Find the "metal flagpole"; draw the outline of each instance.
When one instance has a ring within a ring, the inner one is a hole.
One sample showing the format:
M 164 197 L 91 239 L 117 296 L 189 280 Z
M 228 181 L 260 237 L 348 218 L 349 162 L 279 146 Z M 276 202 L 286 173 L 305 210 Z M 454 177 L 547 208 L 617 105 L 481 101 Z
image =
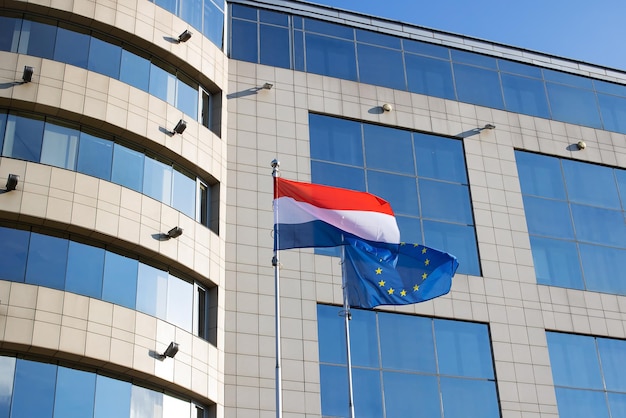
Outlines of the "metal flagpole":
M 272 260 L 272 264 L 274 268 L 275 286 L 275 329 L 276 369 L 275 373 L 276 397 L 276 418 L 282 418 L 282 384 L 281 361 L 281 340 L 280 336 L 281 330 L 280 297 L 279 274 L 278 239 L 279 241 L 278 222 L 278 207 L 275 205 L 273 209 L 275 230 L 274 231 L 274 238 L 275 242 L 274 249 L 274 254 Z M 279 170 L 280 162 L 275 158 L 271 163 L 273 170 L 272 174 L 273 178 L 273 186 L 274 194 L 276 193 L 277 179 L 280 175 Z
M 344 245 L 341 248 L 342 276 L 342 284 L 344 308 L 342 313 L 344 317 L 345 333 L 346 341 L 347 363 L 349 406 L 349 418 L 355 418 L 353 387 L 352 367 L 350 343 L 350 329 L 349 322 L 351 319 L 351 314 L 348 299 L 345 265 L 345 254 Z

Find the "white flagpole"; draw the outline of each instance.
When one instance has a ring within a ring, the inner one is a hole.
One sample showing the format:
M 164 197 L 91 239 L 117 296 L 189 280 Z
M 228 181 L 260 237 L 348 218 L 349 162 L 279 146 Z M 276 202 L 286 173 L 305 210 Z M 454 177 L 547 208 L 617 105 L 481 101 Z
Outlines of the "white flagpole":
M 352 367 L 350 343 L 350 329 L 349 322 L 351 319 L 351 314 L 348 299 L 348 295 L 345 266 L 345 254 L 344 245 L 341 248 L 342 274 L 342 284 L 344 308 L 342 314 L 344 316 L 345 334 L 346 341 L 347 363 L 349 406 L 349 418 L 355 418 L 353 387 Z
M 275 338 L 276 360 L 275 382 L 276 390 L 276 418 L 282 418 L 282 384 L 281 361 L 281 324 L 280 301 L 279 269 L 278 242 L 279 238 L 278 225 L 278 207 L 274 206 L 273 210 L 274 216 L 274 225 L 276 225 L 274 232 L 274 238 L 276 243 L 272 260 L 272 264 L 274 268 L 275 286 Z M 277 179 L 280 175 L 279 170 L 280 162 L 275 158 L 271 163 L 273 170 L 272 174 L 273 178 L 273 189 L 275 194 Z

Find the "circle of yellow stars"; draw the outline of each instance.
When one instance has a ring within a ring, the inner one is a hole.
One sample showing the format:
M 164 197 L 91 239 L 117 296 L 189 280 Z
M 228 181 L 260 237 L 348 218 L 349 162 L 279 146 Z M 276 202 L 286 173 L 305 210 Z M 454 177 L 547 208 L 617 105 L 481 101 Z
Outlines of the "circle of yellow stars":
M 397 290 L 391 287 L 386 291 L 390 295 L 394 295 Z M 408 293 L 406 289 L 402 289 L 399 293 L 401 297 L 405 297 Z M 417 292 L 420 286 L 417 283 L 413 285 L 412 291 Z M 383 271 L 381 267 L 378 267 L 375 271 L 376 275 L 380 275 Z M 386 283 L 384 280 L 380 280 L 377 284 L 381 287 L 385 287 Z M 422 280 L 423 281 L 427 279 L 428 275 L 425 271 L 421 276 Z M 424 265 L 426 268 L 430 263 L 430 261 L 427 257 L 424 261 Z M 428 249 L 424 246 L 421 251 L 422 254 L 426 254 Z M 419 244 L 413 244 L 414 247 L 419 247 Z M 406 243 L 402 243 L 399 245 L 406 245 Z

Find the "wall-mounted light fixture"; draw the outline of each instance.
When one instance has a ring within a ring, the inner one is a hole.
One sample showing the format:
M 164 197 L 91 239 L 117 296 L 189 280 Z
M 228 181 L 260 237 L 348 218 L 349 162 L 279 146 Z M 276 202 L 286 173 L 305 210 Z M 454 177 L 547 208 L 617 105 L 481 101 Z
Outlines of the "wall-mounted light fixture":
M 33 67 L 29 66 L 25 66 L 23 72 L 22 81 L 25 83 L 31 82 L 34 70 Z
M 485 127 L 481 128 L 484 129 L 491 130 L 496 128 L 497 127 L 493 124 L 489 123 L 483 126 Z
M 167 357 L 174 358 L 174 357 L 177 353 L 179 351 L 179 347 L 177 343 L 175 342 L 171 342 L 164 352 L 158 356 L 162 359 L 163 359 Z
M 183 229 L 177 226 L 168 231 L 166 235 L 167 235 L 168 239 L 176 238 L 182 235 L 183 233 Z
M 6 185 L 6 191 L 11 191 L 15 190 L 18 183 L 19 176 L 14 174 L 9 174 L 8 177 Z
M 273 84 L 271 83 L 266 82 L 262 87 L 262 89 L 271 90 L 273 86 Z
M 393 109 L 391 104 L 387 103 L 386 103 L 382 105 L 382 109 L 386 112 L 390 112 Z
M 178 43 L 183 43 L 189 40 L 192 36 L 192 32 L 188 31 L 190 30 L 186 30 L 180 34 L 177 39 Z
M 171 132 L 172 135 L 178 134 L 182 134 L 185 130 L 187 126 L 185 121 L 182 119 L 180 119 L 174 128 Z
M 581 140 L 577 142 L 577 148 L 580 150 L 582 150 L 586 148 L 586 143 L 583 141 Z

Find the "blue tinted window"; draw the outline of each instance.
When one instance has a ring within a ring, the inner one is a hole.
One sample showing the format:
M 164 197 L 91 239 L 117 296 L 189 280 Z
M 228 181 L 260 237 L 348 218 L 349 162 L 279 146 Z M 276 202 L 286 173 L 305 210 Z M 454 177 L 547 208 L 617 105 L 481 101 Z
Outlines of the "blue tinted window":
M 14 115 L 8 115 L 2 155 L 4 156 L 36 162 L 40 162 L 42 140 L 43 136 L 44 122 L 41 120 L 26 118 Z
M 618 209 L 621 207 L 616 185 L 616 181 L 612 169 L 592 164 L 567 160 L 562 160 L 563 167 L 569 200 L 573 202 Z
M 368 192 L 387 200 L 392 206 L 394 213 L 398 214 L 419 215 L 419 208 L 417 190 L 417 183 L 415 177 L 397 175 L 370 170 L 367 171 Z
M 322 412 L 324 416 L 341 417 L 345 417 L 349 416 L 348 403 L 349 405 L 348 394 L 348 381 L 347 368 L 327 365 L 320 365 L 320 384 L 322 408 Z
M 417 173 L 419 177 L 425 177 L 433 179 L 438 179 L 467 184 L 467 176 L 462 142 L 458 140 L 417 133 L 413 134 L 415 143 L 417 166 Z
M 383 368 L 387 369 L 436 373 L 435 353 L 432 329 L 432 320 L 415 316 L 379 313 L 380 345 Z M 415 347 L 421 347 L 417 351 Z
M 56 393 L 54 404 L 54 418 L 75 418 L 92 417 L 94 406 L 94 398 L 96 378 L 95 374 L 63 367 L 59 367 L 57 372 Z
M 561 167 L 559 159 L 531 153 L 516 151 L 515 154 L 517 165 L 522 191 L 524 194 L 555 198 L 564 200 L 566 197 Z
M 308 32 L 314 32 L 318 33 L 346 39 L 350 40 L 354 40 L 354 32 L 352 28 L 345 26 L 333 23 L 312 19 L 305 19 L 305 30 Z
M 402 241 L 409 243 L 418 243 L 423 244 L 423 240 L 421 224 L 420 219 L 415 217 L 410 217 L 406 216 L 396 215 L 396 219 L 399 228 L 401 232 L 401 237 Z
M 94 37 L 92 36 L 89 49 L 88 65 L 87 68 L 91 71 L 97 72 L 108 76 L 115 79 L 119 78 L 121 58 L 122 54 L 122 48 Z
M 173 181 L 172 188 L 172 207 L 182 212 L 190 218 L 195 219 L 196 203 L 195 199 L 196 183 L 195 179 L 187 176 L 176 170 L 174 170 L 172 180 Z
M 193 284 L 170 275 L 168 280 L 167 293 L 167 310 L 166 317 L 167 321 L 187 331 L 191 332 L 192 328 L 192 311 L 188 308 L 193 305 Z
M 150 71 L 150 61 L 147 59 L 126 50 L 122 50 L 121 58 L 120 75 L 119 77 L 120 81 L 124 82 L 141 90 L 145 91 L 149 91 Z
M 366 418 L 379 418 L 383 416 L 382 399 L 380 395 L 381 389 L 380 374 L 378 370 L 354 369 L 353 371 L 354 385 L 354 402 L 355 416 Z
M 247 61 L 257 63 L 258 59 L 257 24 L 252 22 L 242 21 L 233 19 L 231 22 L 232 28 L 232 33 L 238 35 L 233 37 L 230 47 L 230 56 L 234 59 Z
M 137 297 L 136 306 L 137 310 L 162 319 L 166 319 L 167 291 L 168 273 L 150 266 L 143 264 L 139 264 L 137 282 Z
M 569 334 L 548 332 L 547 338 L 551 367 L 555 385 L 572 387 L 602 389 L 603 386 L 598 356 L 594 339 L 589 337 Z
M 441 389 L 444 408 L 445 418 L 465 418 L 469 417 L 496 418 L 500 417 L 497 400 L 497 395 L 495 383 L 490 381 L 473 381 L 464 379 L 443 377 L 441 379 Z
M 365 191 L 367 190 L 365 182 L 365 172 L 360 168 L 349 167 L 341 165 L 329 163 L 325 163 L 316 161 L 311 161 L 312 179 L 313 183 L 338 187 L 361 191 Z
M 456 98 L 452 74 L 452 70 L 450 62 L 411 54 L 404 54 L 408 86 L 408 90 L 415 93 L 423 94 L 453 100 Z
M 591 91 L 553 83 L 546 83 L 547 91 L 553 118 L 560 121 L 578 124 L 598 128 L 602 128 L 596 101 L 595 94 Z
M 467 225 L 473 224 L 471 206 L 468 187 L 462 185 L 430 180 L 420 179 L 419 181 L 420 199 L 422 215 L 425 218 L 444 220 Z
M 22 20 L 20 19 L 2 16 L 0 16 L 0 51 L 17 52 L 20 30 L 21 30 Z
M 233 4 L 231 7 L 232 17 L 240 18 L 257 21 L 257 9 L 252 7 L 246 6 L 239 4 Z
M 268 23 L 282 26 L 287 27 L 289 22 L 289 18 L 287 14 L 272 11 L 261 9 L 259 12 L 259 18 L 260 22 Z
M 626 225 L 624 217 L 624 212 L 583 205 L 571 204 L 572 215 L 576 229 L 576 237 L 578 241 L 582 241 L 626 248 Z
M 439 366 L 439 374 L 490 379 L 494 377 L 491 353 L 484 348 L 489 346 L 489 334 L 485 325 L 455 321 L 434 319 L 434 328 Z
M 104 264 L 104 249 L 85 245 L 70 240 L 68 254 L 68 262 L 65 289 L 68 291 L 97 298 L 101 298 L 102 290 L 102 279 Z
M 421 417 L 438 418 L 442 416 L 441 412 L 438 380 L 435 376 L 431 376 L 394 372 L 383 372 L 383 379 L 386 417 L 408 417 L 415 416 L 418 410 Z
M 499 78 L 497 72 L 480 68 L 459 64 L 454 64 L 454 72 L 456 88 L 459 101 L 476 104 L 497 109 L 503 109 L 503 102 L 501 88 Z
M 204 5 L 204 25 L 203 32 L 205 36 L 219 48 L 222 49 L 223 44 L 224 26 L 224 12 L 214 5 L 211 1 L 205 0 Z
M 440 58 L 448 60 L 450 59 L 449 49 L 445 47 L 428 43 L 405 39 L 403 39 L 403 46 L 405 51 L 418 54 L 434 57 Z
M 154 0 L 154 3 L 159 6 L 165 9 L 174 14 L 176 14 L 177 10 L 177 5 L 178 1 L 176 0 Z
M 131 416 L 134 418 L 162 418 L 163 394 L 141 387 L 133 385 L 131 391 Z
M 52 25 L 28 20 L 23 20 L 22 29 L 18 51 L 20 53 L 49 59 L 53 59 L 54 49 L 57 31 L 57 27 Z
M 179 77 L 177 81 L 176 90 L 176 107 L 196 120 L 198 117 L 198 87 L 191 85 L 191 80 L 185 81 Z
M 185 0 L 181 2 L 180 13 L 181 18 L 188 23 L 193 27 L 198 29 L 202 29 L 202 16 L 203 0 Z M 210 0 L 204 0 L 208 2 Z
M 113 182 L 140 192 L 142 191 L 143 184 L 144 160 L 144 155 L 138 152 L 117 144 L 114 147 L 111 181 Z
M 596 92 L 600 93 L 604 93 L 612 95 L 626 97 L 626 86 L 621 84 L 612 83 L 598 80 L 592 80 Z
M 569 418 L 587 418 L 592 416 L 595 418 L 607 418 L 609 417 L 604 393 L 581 390 L 562 388 L 556 388 L 556 392 L 557 404 L 560 417 Z
M 135 308 L 137 285 L 138 261 L 124 256 L 113 253 L 107 251 L 105 257 L 102 294 L 103 300 L 115 303 L 133 309 Z
M 82 33 L 76 32 L 70 29 L 59 27 L 57 31 L 56 44 L 54 51 L 54 60 L 83 68 L 87 68 L 89 50 L 90 36 Z
M 172 172 L 172 167 L 151 158 L 145 158 L 144 162 L 143 193 L 164 203 L 169 204 L 171 200 Z
M 265 25 L 260 25 L 260 63 L 276 67 L 290 68 L 290 57 L 289 36 L 289 32 L 287 28 Z
M 44 132 L 40 161 L 41 163 L 71 170 L 75 170 L 76 160 L 78 145 L 79 131 L 77 130 L 46 122 Z
M 357 29 L 356 32 L 356 39 L 358 42 L 362 42 L 381 46 L 396 49 L 401 49 L 401 38 L 372 31 Z
M 13 387 L 16 358 L 0 356 L 0 418 L 9 418 L 10 407 L 13 394 Z
M 626 265 L 626 249 L 620 248 L 613 248 L 594 245 L 583 244 L 579 244 L 579 248 L 583 269 L 586 289 L 593 291 L 616 293 L 622 295 L 626 294 L 626 282 L 622 280 L 617 272 L 625 271 Z
M 431 221 L 423 221 L 424 245 L 445 251 L 456 256 L 459 261 L 458 273 L 476 275 L 480 275 L 480 268 L 478 258 L 478 254 L 475 231 L 472 226 L 458 225 L 447 223 Z
M 608 391 L 617 391 L 626 393 L 626 376 L 623 372 L 626 365 L 626 342 L 622 340 L 616 340 L 604 338 L 597 338 L 597 342 L 606 388 Z
M 558 71 L 546 69 L 543 69 L 544 79 L 550 81 L 557 83 L 585 89 L 592 89 L 592 79 L 583 77 Z
M 60 290 L 64 289 L 68 249 L 68 240 L 50 236 L 35 233 L 31 233 L 29 251 L 26 274 L 26 283 L 36 284 Z
M 452 61 L 462 63 L 469 64 L 481 67 L 492 69 L 496 69 L 497 67 L 495 58 L 483 55 L 461 50 L 451 49 L 451 53 Z
M 304 56 L 305 58 L 304 45 L 304 35 L 302 31 L 294 31 L 293 34 L 294 65 L 293 69 L 300 71 L 305 71 L 305 63 Z
M 366 167 L 372 169 L 379 169 L 398 173 L 415 174 L 415 167 L 412 142 L 411 133 L 407 131 L 374 125 L 363 125 L 363 130 L 366 158 Z
M 620 97 L 610 96 L 602 94 L 597 95 L 600 108 L 601 117 L 604 124 L 604 129 L 622 133 L 626 133 L 626 98 Z
M 546 93 L 543 81 L 529 78 L 506 74 L 502 74 L 501 76 L 505 102 L 507 110 L 519 113 L 546 118 L 550 118 L 550 114 L 548 106 Z
M 313 159 L 330 160 L 334 162 L 348 164 L 363 167 L 363 151 L 361 128 L 360 124 L 352 121 L 313 114 L 309 115 L 311 158 Z
M 77 171 L 106 180 L 110 180 L 111 176 L 111 172 L 113 155 L 113 142 L 105 139 L 99 138 L 81 131 L 77 161 Z
M 6 127 L 7 114 L 5 113 L 0 113 L 0 154 L 1 156 L 2 152 Z
M 150 69 L 149 93 L 155 96 L 170 104 L 175 105 L 176 89 L 177 80 L 173 74 L 174 70 L 170 69 L 166 70 L 152 63 Z
M 307 33 L 305 37 L 306 47 L 306 53 L 307 71 L 313 73 L 339 78 L 357 81 L 357 76 L 355 46 L 352 41 L 345 41 L 340 39 L 317 35 Z
M 570 239 L 574 239 L 574 232 L 571 218 L 569 205 L 564 201 L 539 198 L 528 196 L 523 196 L 524 206 L 529 214 L 526 218 L 529 233 L 532 234 Z M 538 217 L 534 214 L 542 214 Z
M 353 366 L 380 367 L 376 330 L 377 329 L 376 320 L 376 315 L 373 311 L 355 310 L 352 313 L 352 318 L 350 322 L 350 331 L 352 362 Z
M 402 53 L 398 50 L 383 48 L 362 44 L 357 44 L 357 49 L 359 69 L 359 81 L 365 83 L 373 84 L 401 90 L 406 90 L 406 84 L 404 74 L 404 67 L 402 57 Z
M 325 363 L 346 364 L 345 333 L 344 322 L 340 316 L 336 307 L 324 305 L 317 305 L 317 311 L 318 323 L 325 326 L 318 326 L 319 356 L 319 361 Z
M 98 375 L 96 379 L 96 387 L 94 407 L 94 418 L 104 418 L 129 416 L 131 410 L 130 406 L 131 402 L 131 384 L 127 382 L 112 379 L 104 376 Z
M 611 413 L 613 417 L 618 416 L 626 416 L 626 394 L 608 393 L 608 398 L 609 408 Z
M 527 76 L 542 79 L 542 72 L 541 68 L 529 65 L 506 60 L 498 59 L 498 66 L 501 71 L 510 73 L 515 74 Z
M 584 289 L 581 267 L 578 255 L 578 249 L 575 242 L 530 236 L 530 239 L 537 282 L 541 284 L 577 289 Z
M 12 404 L 11 413 L 11 418 L 44 417 L 52 417 L 55 392 L 55 387 L 57 366 L 50 364 L 40 363 L 19 359 L 16 362 Z
M 2 264 L 0 271 L 0 279 L 20 282 L 24 282 L 24 278 L 26 267 L 30 234 L 28 231 L 19 230 L 0 227 L 0 253 L 5 261 Z

